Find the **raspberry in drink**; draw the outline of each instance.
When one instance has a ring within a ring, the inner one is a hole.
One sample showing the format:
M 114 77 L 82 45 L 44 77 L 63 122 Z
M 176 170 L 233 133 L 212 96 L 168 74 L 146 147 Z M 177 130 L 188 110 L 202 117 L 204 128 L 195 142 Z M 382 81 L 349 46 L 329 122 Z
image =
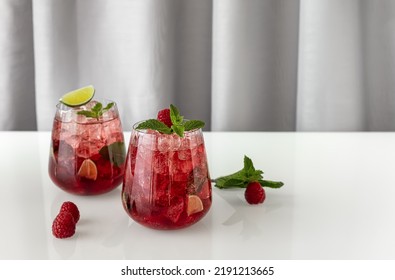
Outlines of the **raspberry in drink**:
M 122 181 L 124 170 L 125 151 L 124 138 L 120 118 L 115 103 L 107 101 L 100 103 L 96 101 L 91 101 L 84 106 L 74 107 L 70 107 L 60 103 L 57 105 L 57 109 L 53 124 L 49 164 L 49 174 L 52 180 L 57 186 L 66 191 L 73 194 L 84 195 L 93 195 L 105 193 L 117 187 Z M 96 109 L 96 114 L 90 115 L 89 112 L 95 112 Z M 86 115 L 80 112 L 88 112 Z
M 211 194 L 211 185 L 206 156 L 203 135 L 201 129 L 186 132 L 182 138 L 175 134 L 164 134 L 151 130 L 141 131 L 134 129 L 131 136 L 127 158 L 122 193 L 123 204 L 126 211 L 134 220 L 143 225 L 157 229 L 174 229 L 183 228 L 199 221 L 210 209 L 212 199 Z

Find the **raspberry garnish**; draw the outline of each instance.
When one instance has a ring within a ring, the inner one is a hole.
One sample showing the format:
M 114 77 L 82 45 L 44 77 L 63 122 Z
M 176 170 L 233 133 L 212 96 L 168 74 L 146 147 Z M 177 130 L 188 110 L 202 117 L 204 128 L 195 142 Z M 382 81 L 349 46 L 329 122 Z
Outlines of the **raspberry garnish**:
M 246 201 L 250 204 L 256 204 L 263 203 L 263 202 L 265 199 L 265 192 L 263 188 L 259 182 L 250 182 L 247 187 L 245 191 L 245 197 Z
M 60 212 L 68 212 L 73 216 L 75 224 L 79 221 L 80 215 L 78 207 L 72 202 L 71 201 L 67 201 L 63 203 L 61 207 Z
M 157 120 L 161 121 L 162 123 L 166 124 L 166 126 L 170 127 L 172 126 L 172 122 L 170 116 L 170 110 L 169 108 L 165 108 L 165 109 L 160 110 L 157 115 Z
M 52 232 L 55 237 L 61 239 L 70 237 L 74 235 L 76 226 L 72 214 L 68 212 L 60 212 L 56 217 L 53 222 L 52 227 Z

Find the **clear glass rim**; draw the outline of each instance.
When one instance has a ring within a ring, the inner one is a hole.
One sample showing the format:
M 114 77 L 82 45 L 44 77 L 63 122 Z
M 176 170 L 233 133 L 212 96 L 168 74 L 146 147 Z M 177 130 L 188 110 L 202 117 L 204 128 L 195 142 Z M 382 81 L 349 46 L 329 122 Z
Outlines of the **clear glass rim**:
M 88 124 L 101 123 L 105 122 L 110 121 L 119 117 L 119 113 L 118 111 L 116 102 L 110 99 L 100 98 L 96 98 L 98 99 L 93 99 L 89 102 L 94 101 L 99 102 L 103 104 L 103 107 L 107 106 L 110 102 L 115 104 L 107 111 L 102 114 L 98 120 L 92 120 L 81 122 L 70 119 L 69 118 L 73 118 L 77 113 L 85 109 L 83 105 L 74 107 L 68 106 L 60 102 L 56 105 L 56 109 L 55 118 L 62 122 L 75 122 L 81 124 Z M 64 120 L 68 119 L 70 120 Z

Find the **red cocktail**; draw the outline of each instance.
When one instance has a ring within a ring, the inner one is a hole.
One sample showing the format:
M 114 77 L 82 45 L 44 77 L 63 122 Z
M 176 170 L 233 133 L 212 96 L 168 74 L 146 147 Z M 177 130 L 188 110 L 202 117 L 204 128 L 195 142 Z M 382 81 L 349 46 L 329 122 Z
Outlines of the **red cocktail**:
M 135 124 L 131 137 L 126 162 L 126 166 L 122 191 L 123 206 L 129 215 L 140 224 L 157 229 L 176 229 L 185 227 L 193 224 L 200 220 L 210 209 L 212 200 L 210 179 L 203 136 L 201 129 L 186 131 L 183 137 L 173 134 L 165 134 L 152 130 L 137 130 Z
M 115 103 L 107 101 L 103 102 L 99 106 L 97 101 L 92 101 L 85 105 L 78 107 L 69 107 L 60 103 L 57 105 L 57 109 L 53 124 L 49 164 L 49 174 L 53 182 L 62 189 L 70 193 L 81 195 L 95 195 L 107 192 L 117 187 L 122 181 L 124 170 L 125 151 L 124 138 L 120 119 Z M 86 116 L 78 112 L 93 110 L 100 107 L 102 113 L 94 117 Z

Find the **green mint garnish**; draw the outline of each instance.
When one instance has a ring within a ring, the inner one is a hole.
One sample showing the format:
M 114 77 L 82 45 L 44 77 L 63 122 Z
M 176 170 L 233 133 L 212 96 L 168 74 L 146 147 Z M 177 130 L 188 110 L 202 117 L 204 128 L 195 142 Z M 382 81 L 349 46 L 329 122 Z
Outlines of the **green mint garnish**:
M 174 125 L 182 124 L 183 122 L 183 116 L 181 116 L 177 107 L 172 104 L 170 106 L 170 117 L 173 124 Z
M 181 137 L 183 137 L 185 131 L 189 131 L 200 128 L 204 127 L 205 123 L 199 120 L 184 120 L 184 117 L 180 113 L 177 107 L 172 104 L 170 106 L 170 118 L 172 122 L 172 126 L 170 127 L 160 121 L 156 119 L 150 119 L 142 122 L 135 128 L 139 130 L 144 129 L 150 129 L 158 131 L 165 134 L 170 134 L 175 133 Z
M 99 102 L 95 104 L 95 106 L 90 110 L 84 110 L 77 112 L 77 114 L 82 115 L 84 115 L 85 117 L 96 118 L 98 121 L 103 114 L 105 112 L 112 108 L 114 106 L 114 102 L 109 103 L 106 107 L 103 108 L 103 105 Z
M 140 130 L 145 129 L 149 129 L 156 130 L 162 133 L 166 134 L 170 134 L 172 133 L 171 128 L 170 128 L 160 121 L 156 119 L 150 119 L 140 123 L 136 128 L 136 129 Z
M 119 167 L 124 163 L 125 159 L 126 151 L 125 147 L 124 142 L 118 141 L 120 142 L 115 142 L 107 146 L 105 146 L 100 149 L 99 153 L 104 159 L 108 160 L 116 166 Z
M 187 131 L 193 130 L 197 128 L 201 128 L 204 127 L 205 123 L 203 121 L 197 120 L 189 120 L 185 122 L 184 123 L 184 130 Z
M 244 165 L 243 169 L 236 172 L 232 174 L 226 176 L 220 177 L 214 180 L 216 187 L 220 189 L 231 188 L 246 188 L 249 182 L 258 181 L 262 187 L 279 188 L 285 185 L 281 182 L 271 181 L 267 180 L 263 180 L 263 171 L 255 169 L 252 160 L 246 156 L 244 156 Z

